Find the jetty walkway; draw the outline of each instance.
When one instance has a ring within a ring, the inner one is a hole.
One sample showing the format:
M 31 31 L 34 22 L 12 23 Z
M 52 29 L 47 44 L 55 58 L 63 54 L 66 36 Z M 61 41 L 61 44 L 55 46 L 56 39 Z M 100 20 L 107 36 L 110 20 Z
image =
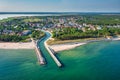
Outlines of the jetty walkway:
M 62 67 L 62 65 L 55 55 L 54 56 L 54 51 L 47 45 L 47 41 L 52 37 L 50 36 L 44 43 L 45 47 L 49 53 L 50 55 L 53 59 L 57 65 L 58 67 Z M 49 32 L 45 32 L 48 33 L 51 35 L 51 33 Z
M 38 46 L 38 41 L 35 42 L 32 37 L 31 39 L 35 46 L 35 49 L 38 60 L 41 65 L 44 65 L 46 63 L 44 58 L 43 57 L 41 52 Z

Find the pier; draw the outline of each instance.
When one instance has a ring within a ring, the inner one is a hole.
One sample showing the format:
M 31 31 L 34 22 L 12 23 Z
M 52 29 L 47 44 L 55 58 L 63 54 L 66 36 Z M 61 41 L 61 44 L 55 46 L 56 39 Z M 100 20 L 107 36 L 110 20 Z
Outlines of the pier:
M 45 59 L 44 59 L 40 50 L 38 46 L 38 41 L 35 42 L 33 39 L 31 39 L 33 42 L 35 46 L 35 49 L 38 60 L 41 65 L 44 65 L 45 63 Z
M 55 54 L 54 50 L 49 47 L 49 45 L 47 45 L 47 41 L 52 37 L 50 36 L 51 37 L 47 38 L 48 39 L 44 41 L 44 45 L 46 49 L 50 55 L 57 65 L 58 67 L 62 67 L 62 64 L 61 63 L 55 55 Z M 38 45 L 39 41 L 37 41 L 35 42 L 31 37 L 31 39 L 35 46 L 35 49 L 38 60 L 41 65 L 45 64 L 46 63 L 44 57 L 42 55 L 41 50 L 40 50 Z M 45 32 L 46 34 L 49 33 L 51 36 L 50 32 Z
M 58 67 L 62 67 L 62 65 L 55 55 L 54 56 L 54 52 L 47 44 L 48 39 L 49 41 L 49 37 L 44 43 L 45 47 L 49 53 L 50 55 L 53 59 L 57 65 Z M 51 38 L 51 37 L 50 36 L 50 38 Z

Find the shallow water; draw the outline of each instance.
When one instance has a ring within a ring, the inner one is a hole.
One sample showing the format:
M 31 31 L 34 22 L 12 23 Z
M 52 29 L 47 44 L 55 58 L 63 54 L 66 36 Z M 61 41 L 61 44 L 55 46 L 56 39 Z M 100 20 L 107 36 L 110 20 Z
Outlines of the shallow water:
M 37 58 L 34 50 L 0 50 L 0 80 L 120 80 L 120 75 L 119 77 L 120 71 L 120 41 L 113 41 L 111 42 L 97 42 L 91 43 L 78 47 L 74 49 L 60 52 L 58 52 L 57 56 L 61 61 L 64 65 L 64 67 L 62 68 L 58 68 L 47 52 L 45 51 L 44 55 L 47 61 L 48 61 L 46 65 L 47 66 L 42 66 L 37 63 Z

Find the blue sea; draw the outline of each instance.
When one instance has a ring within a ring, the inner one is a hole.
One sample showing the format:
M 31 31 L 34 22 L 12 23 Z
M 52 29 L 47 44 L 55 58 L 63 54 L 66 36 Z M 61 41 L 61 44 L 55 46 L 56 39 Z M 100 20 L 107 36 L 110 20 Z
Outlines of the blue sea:
M 36 54 L 34 50 L 0 50 L 0 80 L 120 80 L 120 41 L 100 41 L 102 42 L 97 42 L 89 43 L 85 45 L 69 50 L 58 52 L 58 54 L 56 55 L 61 61 L 64 65 L 64 67 L 60 68 L 58 68 L 50 56 L 46 51 L 43 53 L 45 56 L 47 61 L 48 61 L 46 65 L 43 66 L 43 65 L 38 64 L 37 58 Z

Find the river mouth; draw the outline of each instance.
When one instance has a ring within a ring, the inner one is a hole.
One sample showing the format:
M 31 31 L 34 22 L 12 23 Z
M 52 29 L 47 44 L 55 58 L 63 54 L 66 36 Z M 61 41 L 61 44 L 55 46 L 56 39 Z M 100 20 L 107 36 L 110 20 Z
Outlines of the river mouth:
M 53 60 L 58 67 L 61 68 L 62 66 L 61 62 L 60 61 L 57 56 L 56 56 L 52 50 L 47 44 L 47 42 L 46 44 L 47 40 L 51 37 L 51 34 L 48 32 L 43 31 L 45 32 L 45 36 L 39 40 L 37 45 L 39 48 L 45 61 L 46 65 L 49 65 L 48 61 L 49 62 L 47 59 L 48 57 L 46 56 L 50 56 L 52 58 L 50 59 L 54 59 Z

